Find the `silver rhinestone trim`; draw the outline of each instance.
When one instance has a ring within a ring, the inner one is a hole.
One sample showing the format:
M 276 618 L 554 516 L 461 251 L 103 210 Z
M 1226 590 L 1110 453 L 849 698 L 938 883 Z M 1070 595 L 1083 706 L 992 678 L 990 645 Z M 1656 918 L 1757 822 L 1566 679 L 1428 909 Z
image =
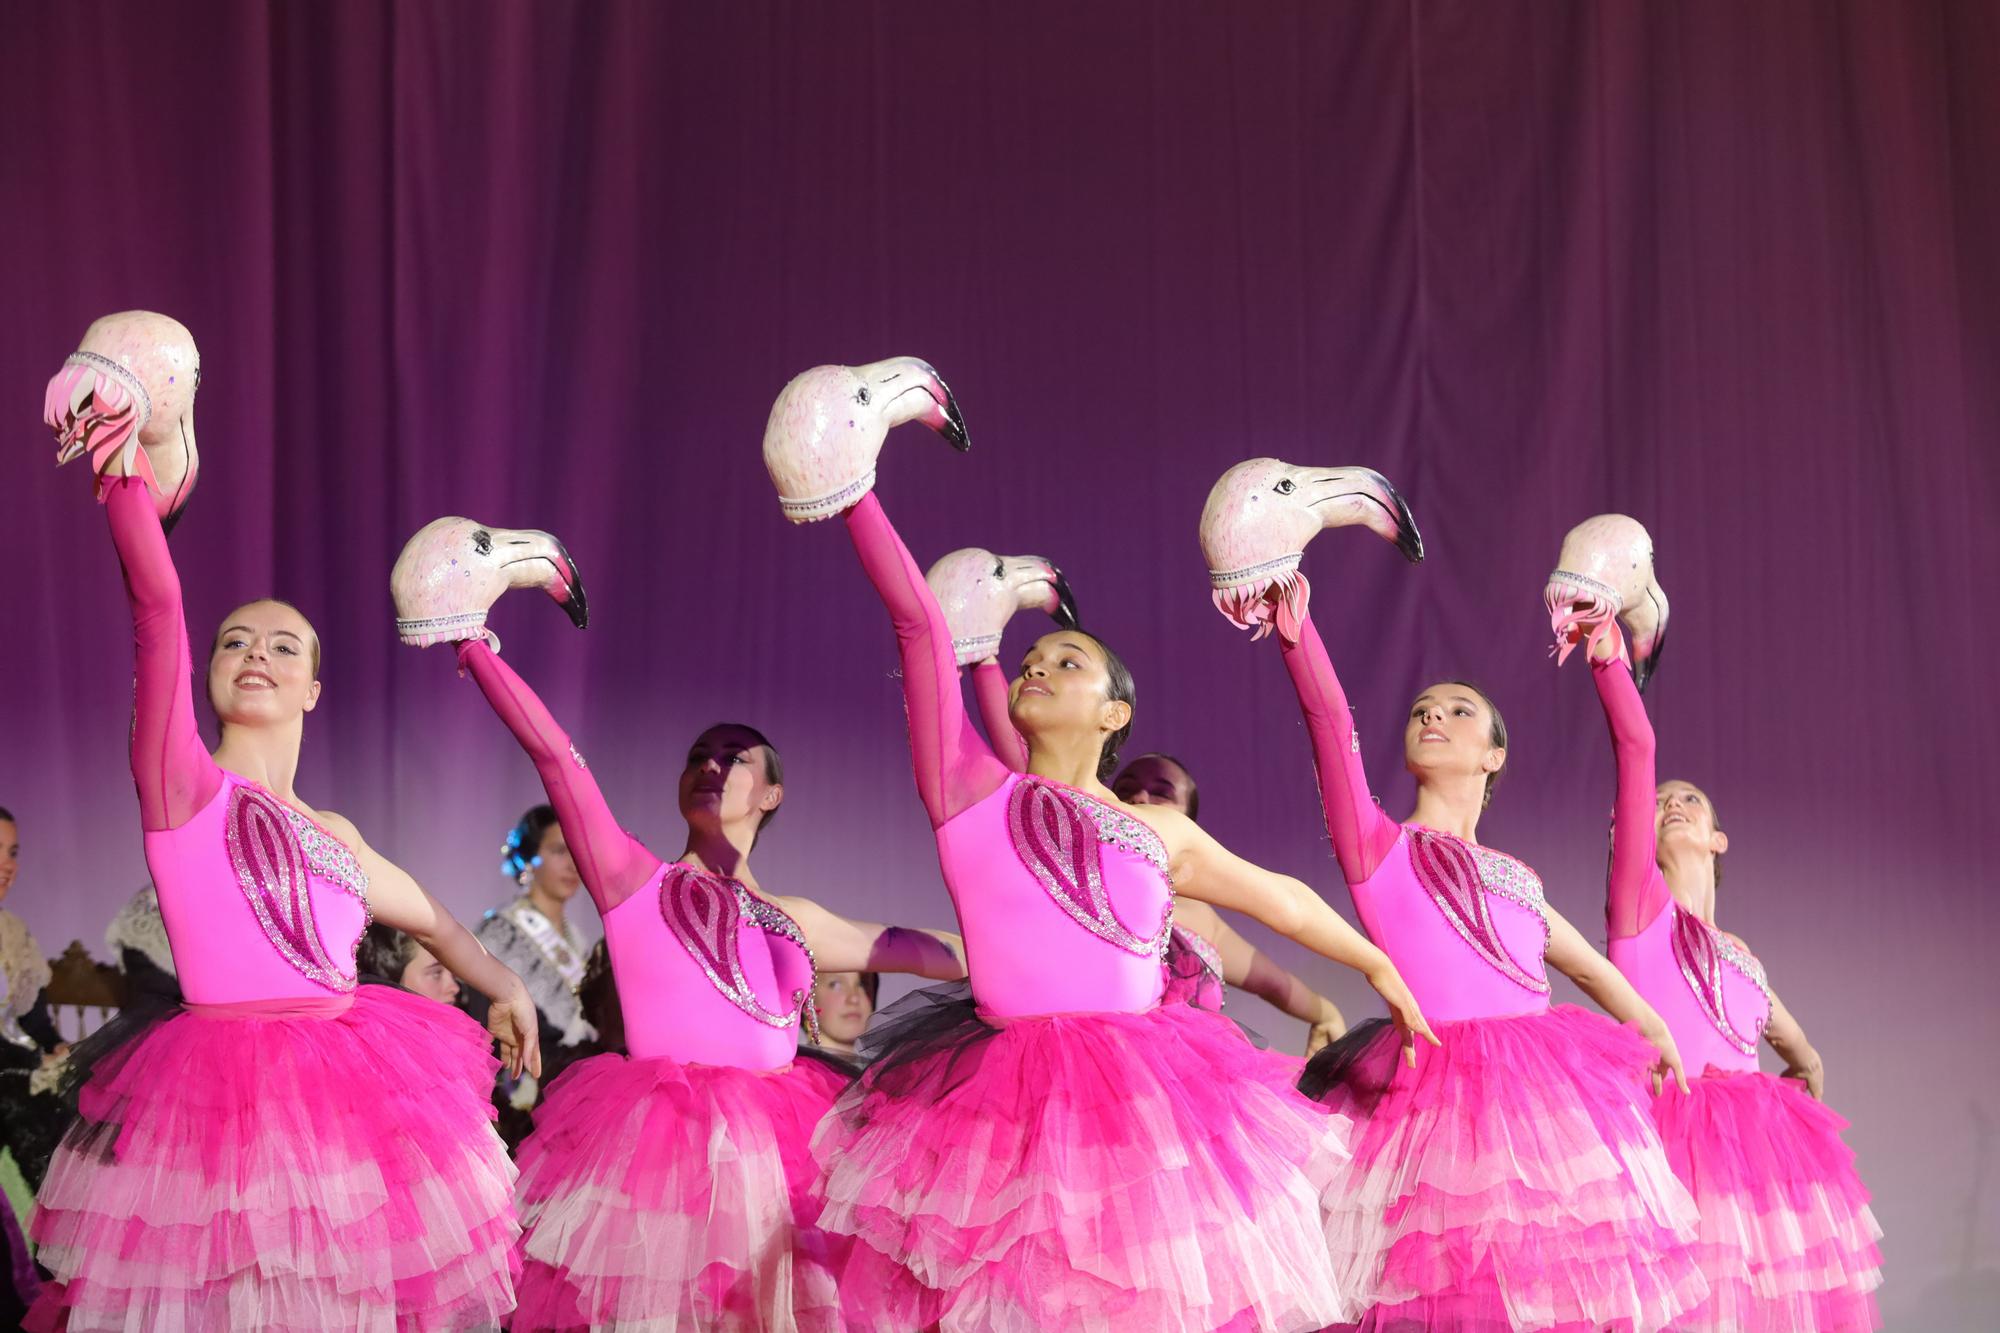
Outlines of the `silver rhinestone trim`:
M 1174 894 L 1166 849 L 1158 834 L 1139 820 L 1075 789 L 1027 776 L 1018 781 L 1008 803 L 1008 829 L 1019 859 L 1041 884 L 1050 898 L 1086 930 L 1125 952 L 1164 959 L 1171 932 Z M 1067 890 L 1045 858 L 1034 854 L 1026 807 L 1038 791 L 1048 793 L 1061 803 L 1090 820 L 1098 841 L 1082 859 L 1085 881 L 1080 887 L 1088 901 L 1087 906 Z M 1168 892 L 1159 925 L 1151 938 L 1136 935 L 1117 918 L 1103 880 L 1100 850 L 1105 844 L 1143 858 L 1161 877 Z
M 1616 589 L 1596 580 L 1568 571 L 1557 569 L 1550 574 L 1548 582 L 1552 583 L 1561 581 L 1590 592 L 1605 604 L 1614 613 L 1622 609 L 1623 599 Z
M 1211 586 L 1218 589 L 1252 583 L 1295 570 L 1302 562 L 1302 553 L 1291 553 L 1249 567 L 1226 571 L 1208 570 Z
M 864 476 L 829 493 L 816 498 L 796 499 L 780 496 L 779 501 L 784 515 L 794 521 L 808 521 L 832 516 L 858 500 L 875 485 L 876 471 L 871 467 Z
M 152 409 L 149 393 L 142 381 L 128 368 L 110 358 L 87 351 L 78 351 L 65 358 L 64 364 L 85 366 L 115 379 L 132 394 L 137 405 L 138 428 L 142 428 L 149 422 Z

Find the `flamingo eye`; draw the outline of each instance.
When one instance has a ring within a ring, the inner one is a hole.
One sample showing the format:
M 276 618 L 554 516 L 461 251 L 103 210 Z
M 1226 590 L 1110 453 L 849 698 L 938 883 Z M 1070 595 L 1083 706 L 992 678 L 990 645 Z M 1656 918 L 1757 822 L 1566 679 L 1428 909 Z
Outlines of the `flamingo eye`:
M 1292 494 L 1296 489 L 1296 484 L 1290 477 L 1280 478 L 1273 488 L 1278 494 L 1285 495 Z
M 871 401 L 871 395 L 869 389 L 864 385 L 858 389 L 855 395 L 855 402 L 860 405 L 867 406 Z
M 1005 564 L 1004 560 L 996 559 L 993 569 L 993 578 L 1005 580 Z
M 482 556 L 486 556 L 492 554 L 492 534 L 484 528 L 474 530 L 472 535 L 476 553 Z

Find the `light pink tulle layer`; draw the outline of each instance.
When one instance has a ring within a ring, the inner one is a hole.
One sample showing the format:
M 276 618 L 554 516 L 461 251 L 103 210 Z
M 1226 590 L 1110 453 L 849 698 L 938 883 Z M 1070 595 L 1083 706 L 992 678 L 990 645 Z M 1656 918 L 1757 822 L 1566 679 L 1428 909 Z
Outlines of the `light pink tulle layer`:
M 81 1094 L 82 1119 L 65 1138 L 39 1196 L 33 1234 L 60 1287 L 46 1294 L 33 1322 L 70 1329 L 417 1330 L 497 1324 L 512 1306 L 513 1166 L 493 1128 L 490 1092 L 497 1067 L 480 1027 L 453 1009 L 390 987 L 363 986 L 344 1013 L 315 1017 L 175 1015 L 102 1061 Z
M 1350 1174 L 1336 1193 L 1326 1235 L 1340 1282 L 1377 1292 L 1370 1329 L 1513 1330 L 1612 1326 L 1644 1332 L 1667 1327 L 1706 1292 L 1691 1249 L 1697 1217 L 1690 1196 L 1674 1177 L 1651 1120 L 1645 1075 L 1653 1049 L 1633 1032 L 1589 1012 L 1563 1005 L 1543 1014 L 1432 1023 L 1443 1047 L 1420 1045 L 1415 1069 L 1402 1062 L 1396 1033 L 1385 1027 L 1324 1099 L 1329 1107 L 1356 1120 Z
M 826 1240 L 809 1225 L 818 1206 L 810 1137 L 845 1081 L 825 1066 L 802 1059 L 780 1070 L 764 1072 L 612 1055 L 595 1056 L 571 1067 L 551 1087 L 520 1150 L 524 1264 L 514 1329 L 783 1330 L 836 1328 L 838 1300 Z
M 906 1071 L 915 1083 L 892 1095 L 864 1080 L 823 1124 L 813 1148 L 827 1174 L 823 1227 L 856 1240 L 843 1273 L 842 1294 L 851 1328 L 875 1330 L 945 1329 L 1019 1333 L 1082 1330 L 1302 1329 L 1349 1317 L 1360 1307 L 1332 1284 L 1322 1231 L 1324 1192 L 1340 1173 L 1347 1126 L 1273 1077 L 1274 1063 L 1217 1016 L 1179 1004 L 1142 1014 L 1089 1014 L 1013 1020 L 957 1060 L 946 1046 Z
M 1873 1293 L 1881 1282 L 1880 1230 L 1842 1134 L 1847 1122 L 1793 1084 L 1765 1074 L 1712 1072 L 1692 1083 L 1688 1095 L 1670 1087 L 1654 1100 L 1654 1114 L 1674 1170 L 1693 1192 L 1701 1217 L 1696 1255 L 1712 1288 L 1707 1302 L 1677 1323 L 1677 1329 L 1715 1333 L 1844 1333 L 1881 1327 Z

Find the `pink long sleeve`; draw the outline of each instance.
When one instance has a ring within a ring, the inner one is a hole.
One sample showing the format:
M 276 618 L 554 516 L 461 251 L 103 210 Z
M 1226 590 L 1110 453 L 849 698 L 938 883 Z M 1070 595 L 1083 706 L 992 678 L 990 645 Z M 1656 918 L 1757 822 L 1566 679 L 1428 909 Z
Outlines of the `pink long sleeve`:
M 1381 810 L 1371 796 L 1356 742 L 1350 707 L 1319 634 L 1308 615 L 1301 618 L 1299 642 L 1295 645 L 1281 643 L 1286 666 L 1292 677 L 1311 740 L 1326 823 L 1340 866 L 1350 886 L 1370 879 L 1399 836 L 1401 827 Z
M 1004 764 L 1012 771 L 1025 773 L 1029 754 L 1025 740 L 1012 724 L 1009 709 L 1008 684 L 1004 673 L 994 662 L 978 662 L 973 668 L 973 688 L 980 716 L 989 744 Z
M 978 735 L 964 706 L 950 631 L 921 572 L 884 513 L 872 491 L 846 513 L 847 527 L 865 571 L 889 610 L 897 636 L 914 767 L 919 793 L 935 829 L 997 789 L 1007 776 L 1008 770 Z
M 221 783 L 220 771 L 200 739 L 192 699 L 191 654 L 180 583 L 151 495 L 142 481 L 124 478 L 111 484 L 105 500 L 113 540 L 121 562 L 134 625 L 135 685 L 131 759 L 144 830 L 161 831 L 183 826 L 213 798 Z
M 1591 659 L 1592 674 L 1613 740 L 1617 774 L 1611 858 L 1607 889 L 1607 927 L 1611 938 L 1635 936 L 1651 925 L 1670 900 L 1670 892 L 1657 865 L 1655 735 L 1628 667 L 1620 658 L 1604 662 Z
M 661 864 L 660 860 L 619 825 L 592 774 L 575 750 L 570 739 L 530 687 L 480 639 L 459 644 L 458 663 L 469 670 L 489 702 L 535 764 L 581 877 L 602 915 L 608 913 L 649 881 Z

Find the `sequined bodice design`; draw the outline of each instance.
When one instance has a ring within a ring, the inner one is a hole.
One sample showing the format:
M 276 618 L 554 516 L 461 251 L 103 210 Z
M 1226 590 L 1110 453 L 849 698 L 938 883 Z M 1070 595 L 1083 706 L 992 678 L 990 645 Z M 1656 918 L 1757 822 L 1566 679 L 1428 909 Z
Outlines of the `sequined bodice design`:
M 940 861 L 963 927 L 971 985 L 981 1009 L 1000 1017 L 1071 1012 L 1143 1011 L 1160 1001 L 1173 898 L 1165 848 L 1152 829 L 1123 811 L 1072 788 L 1029 775 L 1011 774 L 996 790 L 937 829 Z
M 679 862 L 660 866 L 656 885 L 633 894 L 605 915 L 606 938 L 625 1021 L 628 1048 L 635 1058 L 665 1057 L 688 1063 L 774 1069 L 794 1059 L 802 1017 L 816 1031 L 814 960 L 802 931 L 784 911 L 759 898 L 742 883 Z
M 1550 937 L 1541 882 L 1532 869 L 1511 856 L 1429 829 L 1407 824 L 1370 879 L 1353 886 L 1353 897 L 1369 935 L 1392 959 L 1429 1017 L 1449 1019 L 1502 1016 L 1546 1010 L 1550 992 L 1543 957 Z
M 1771 994 L 1763 967 L 1754 956 L 1716 928 L 1672 902 L 1635 936 L 1611 939 L 1610 958 L 1667 1022 L 1690 1076 L 1711 1067 L 1730 1072 L 1756 1071 L 1758 1046 L 1771 1015 Z
M 350 848 L 316 822 L 257 785 L 225 772 L 214 797 L 181 827 L 145 833 L 146 853 L 184 994 L 191 1002 L 209 1004 L 328 996 L 352 992 L 356 984 L 355 948 L 370 919 L 367 877 Z

